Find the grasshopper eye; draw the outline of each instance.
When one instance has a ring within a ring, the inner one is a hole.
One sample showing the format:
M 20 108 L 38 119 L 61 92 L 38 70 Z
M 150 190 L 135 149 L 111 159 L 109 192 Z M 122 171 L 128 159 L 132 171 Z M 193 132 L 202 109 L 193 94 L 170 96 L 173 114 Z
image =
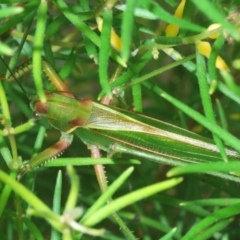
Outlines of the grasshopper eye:
M 33 111 L 33 118 L 36 120 L 40 119 L 40 117 L 41 117 L 39 113 L 35 111 L 34 113 Z

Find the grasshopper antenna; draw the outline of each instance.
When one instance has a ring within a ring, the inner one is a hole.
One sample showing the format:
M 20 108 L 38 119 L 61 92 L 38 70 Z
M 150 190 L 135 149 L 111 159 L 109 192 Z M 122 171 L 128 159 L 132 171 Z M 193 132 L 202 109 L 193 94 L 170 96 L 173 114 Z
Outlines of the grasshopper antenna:
M 26 95 L 27 97 L 28 95 L 28 94 L 22 86 L 15 76 L 13 72 L 6 63 L 2 57 L 1 55 L 0 57 L 2 61 L 6 67 L 7 69 L 10 73 L 15 81 L 19 86 L 21 89 Z

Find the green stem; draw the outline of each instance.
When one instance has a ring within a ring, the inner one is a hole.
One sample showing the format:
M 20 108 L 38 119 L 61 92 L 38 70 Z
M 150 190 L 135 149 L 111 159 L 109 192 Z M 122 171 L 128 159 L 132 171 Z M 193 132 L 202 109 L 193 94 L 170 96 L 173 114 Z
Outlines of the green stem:
M 2 111 L 4 116 L 4 121 L 5 129 L 7 132 L 8 137 L 9 139 L 12 152 L 13 160 L 13 167 L 18 167 L 19 165 L 18 155 L 17 151 L 16 142 L 14 136 L 11 132 L 12 130 L 11 125 L 11 118 L 8 103 L 6 97 L 1 81 L 0 82 L 0 102 L 2 107 Z
M 13 189 L 9 186 L 11 185 L 5 184 L 4 188 L 1 194 L 0 201 L 0 217 L 1 217 L 4 210 L 8 201 L 10 194 L 12 190 Z M 15 171 L 12 171 L 9 176 L 10 178 L 15 179 L 17 174 Z
M 194 58 L 195 58 L 195 54 L 193 54 L 180 60 L 167 65 L 144 75 L 131 81 L 131 83 L 129 83 L 123 86 L 124 87 L 119 87 L 115 89 L 115 91 L 120 92 L 127 88 L 131 87 L 135 85 L 143 82 L 153 77 L 171 69 L 184 63 Z
M 16 208 L 17 215 L 17 219 L 18 235 L 18 239 L 20 240 L 24 240 L 23 225 L 23 213 L 21 203 L 21 199 L 19 195 L 17 194 L 15 194 Z

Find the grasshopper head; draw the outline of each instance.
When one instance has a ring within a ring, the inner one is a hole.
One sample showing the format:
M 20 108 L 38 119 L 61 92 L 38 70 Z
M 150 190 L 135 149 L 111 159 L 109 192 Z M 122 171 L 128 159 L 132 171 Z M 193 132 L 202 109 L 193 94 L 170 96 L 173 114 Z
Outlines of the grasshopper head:
M 52 126 L 60 131 L 70 133 L 78 127 L 84 126 L 87 122 L 91 114 L 92 110 L 92 101 L 88 100 L 76 100 L 75 98 L 64 96 L 60 94 L 56 93 L 46 93 L 47 101 L 44 103 L 41 102 L 37 96 L 31 102 L 31 109 L 35 112 L 37 117 L 45 117 Z

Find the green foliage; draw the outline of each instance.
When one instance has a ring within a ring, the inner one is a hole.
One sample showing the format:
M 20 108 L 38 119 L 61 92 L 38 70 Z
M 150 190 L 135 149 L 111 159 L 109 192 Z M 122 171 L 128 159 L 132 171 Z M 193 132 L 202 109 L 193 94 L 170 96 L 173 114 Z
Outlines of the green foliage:
M 239 131 L 239 105 L 240 101 L 238 81 L 239 61 L 239 12 L 230 13 L 238 6 L 236 1 L 188 1 L 182 19 L 174 16 L 175 9 L 179 1 L 151 1 L 147 0 L 135 1 L 65 1 L 61 0 L 49 1 L 33 0 L 29 1 L 1 1 L 0 7 L 1 31 L 0 53 L 12 70 L 32 58 L 32 70 L 18 76 L 18 81 L 30 97 L 34 94 L 38 95 L 42 102 L 46 101 L 45 93 L 54 89 L 42 72 L 42 55 L 53 66 L 76 97 L 95 100 L 107 95 L 120 107 L 141 112 L 145 115 L 182 127 L 209 138 L 213 138 L 221 153 L 222 161 L 197 165 L 192 164 L 175 168 L 146 159 L 143 151 L 134 157 L 130 152 L 119 155 L 102 151 L 102 158 L 90 158 L 90 151 L 82 142 L 78 136 L 74 137 L 72 144 L 57 161 L 52 161 L 26 174 L 20 181 L 16 180 L 18 170 L 23 163 L 59 140 L 60 134 L 56 129 L 40 126 L 39 121 L 33 119 L 27 96 L 11 77 L 5 65 L 1 61 L 0 101 L 0 116 L 1 120 L 0 139 L 0 239 L 92 239 L 94 235 L 104 239 L 237 239 L 240 233 L 238 225 L 239 205 L 238 183 L 219 177 L 229 173 L 233 180 L 239 179 L 238 162 L 228 162 L 225 144 L 240 152 Z M 101 194 L 92 165 L 104 164 L 109 187 Z M 195 45 L 202 40 L 209 41 L 213 49 L 208 59 L 199 54 Z M 178 36 L 165 36 L 164 30 L 169 23 L 178 25 L 180 29 Z M 230 72 L 217 69 L 214 64 L 219 54 L 229 66 Z M 112 37 L 112 26 L 121 40 L 121 50 L 112 47 L 118 40 Z M 213 23 L 220 23 L 222 27 L 206 33 L 206 28 Z M 101 32 L 97 24 L 97 17 L 101 17 L 104 21 Z M 214 33 L 223 33 L 216 41 L 208 39 Z M 129 168 L 128 164 L 134 164 L 136 168 Z M 67 165 L 75 165 L 74 169 Z M 112 198 L 110 204 L 105 203 Z M 182 177 L 169 178 L 177 175 Z

